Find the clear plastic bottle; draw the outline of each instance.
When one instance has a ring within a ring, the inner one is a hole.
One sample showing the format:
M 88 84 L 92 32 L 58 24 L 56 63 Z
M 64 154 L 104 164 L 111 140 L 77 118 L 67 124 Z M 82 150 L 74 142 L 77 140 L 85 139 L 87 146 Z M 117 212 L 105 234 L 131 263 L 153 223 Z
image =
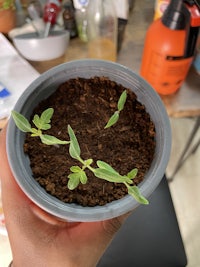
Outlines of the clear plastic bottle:
M 88 41 L 87 32 L 88 21 L 87 14 L 87 8 L 89 1 L 90 0 L 78 0 L 77 5 L 78 3 L 78 8 L 77 6 L 75 14 L 76 24 L 77 28 L 79 37 L 83 42 L 87 42 Z
M 88 54 L 89 58 L 103 59 L 105 60 L 116 61 L 117 51 L 117 25 L 118 19 L 115 10 L 115 6 L 112 0 L 90 0 L 87 9 L 87 19 L 88 23 L 87 27 L 88 45 Z

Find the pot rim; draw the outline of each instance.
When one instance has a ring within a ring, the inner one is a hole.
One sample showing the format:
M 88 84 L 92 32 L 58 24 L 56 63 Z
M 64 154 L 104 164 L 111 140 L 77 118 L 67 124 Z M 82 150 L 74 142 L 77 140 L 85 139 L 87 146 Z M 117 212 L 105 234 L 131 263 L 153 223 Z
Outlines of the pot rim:
M 40 101 L 42 97 L 47 97 L 56 89 L 58 85 L 70 78 L 83 77 L 87 78 L 91 77 L 104 75 L 128 88 L 132 89 L 137 96 L 139 102 L 145 105 L 146 109 L 155 125 L 156 131 L 156 149 L 154 158 L 150 168 L 146 174 L 144 179 L 139 185 L 140 191 L 147 199 L 156 188 L 160 182 L 165 172 L 169 159 L 171 148 L 171 130 L 168 116 L 162 101 L 159 96 L 151 86 L 141 77 L 130 69 L 120 64 L 104 60 L 86 59 L 82 59 L 64 63 L 53 68 L 40 75 L 36 80 L 32 82 L 21 96 L 13 109 L 28 117 L 31 115 L 33 109 Z M 138 202 L 128 195 L 119 200 L 116 200 L 103 206 L 85 207 L 75 204 L 67 204 L 51 196 L 32 178 L 28 160 L 28 156 L 24 155 L 23 150 L 23 143 L 25 136 L 16 126 L 11 117 L 8 124 L 6 145 L 8 158 L 12 172 L 18 184 L 22 190 L 33 202 L 46 211 L 55 216 L 63 220 L 72 221 L 97 221 L 109 219 L 119 216 L 132 210 L 139 206 Z M 29 105 L 34 104 L 33 108 L 26 108 L 24 101 Z

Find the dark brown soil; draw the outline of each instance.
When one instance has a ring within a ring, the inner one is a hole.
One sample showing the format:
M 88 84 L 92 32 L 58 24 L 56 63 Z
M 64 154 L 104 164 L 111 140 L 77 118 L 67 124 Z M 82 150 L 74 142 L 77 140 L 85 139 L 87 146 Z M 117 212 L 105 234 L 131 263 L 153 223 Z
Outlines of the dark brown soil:
M 138 177 L 133 181 L 137 184 L 143 180 L 144 176 L 152 161 L 155 149 L 155 129 L 153 124 L 143 105 L 138 102 L 134 93 L 126 88 L 128 93 L 127 100 L 124 109 L 120 114 L 120 118 L 117 124 L 107 129 L 103 129 L 109 118 L 117 109 L 117 103 L 121 93 L 126 89 L 105 77 L 95 77 L 90 79 L 79 78 L 70 80 L 61 85 L 55 93 L 45 100 L 35 109 L 33 114 L 41 114 L 46 108 L 53 107 L 54 111 L 50 130 L 46 131 L 46 134 L 53 135 L 63 140 L 69 140 L 67 129 L 67 125 L 70 124 L 76 135 L 81 149 L 81 156 L 84 160 L 91 158 L 94 160 L 93 167 L 97 167 L 95 163 L 98 159 L 107 162 L 121 174 L 124 175 L 134 168 L 138 168 Z M 89 171 L 87 171 L 88 183 L 85 185 L 80 184 L 77 188 L 71 191 L 67 188 L 68 176 L 70 172 L 70 167 L 74 165 L 79 165 L 79 162 L 69 156 L 68 149 L 68 145 L 52 146 L 45 145 L 41 143 L 39 138 L 33 138 L 28 135 L 25 144 L 25 152 L 29 154 L 34 177 L 38 182 L 46 191 L 64 202 L 72 203 L 73 202 L 85 206 L 103 205 L 114 200 L 121 198 L 127 193 L 126 187 L 122 184 L 111 183 L 97 178 Z

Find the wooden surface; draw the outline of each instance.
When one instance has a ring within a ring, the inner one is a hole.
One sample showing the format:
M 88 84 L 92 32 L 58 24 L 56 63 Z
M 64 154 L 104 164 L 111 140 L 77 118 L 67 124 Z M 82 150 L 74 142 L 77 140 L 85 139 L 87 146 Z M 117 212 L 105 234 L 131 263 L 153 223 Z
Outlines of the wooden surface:
M 167 109 L 169 116 L 176 117 L 191 117 L 200 116 L 200 75 L 196 74 L 193 68 L 192 67 L 184 84 L 183 85 L 176 94 L 163 97 L 162 98 L 163 101 Z
M 121 50 L 118 55 L 117 62 L 126 66 L 130 68 L 139 74 L 145 36 L 146 31 L 152 20 L 154 12 L 154 1 L 142 0 L 144 1 L 135 1 L 135 5 L 133 10 L 131 11 L 128 22 L 125 32 Z M 174 117 L 191 117 L 200 115 L 200 77 L 194 70 L 192 66 L 191 69 L 184 84 L 182 86 L 175 94 L 167 96 L 161 96 L 162 99 L 166 107 L 169 116 Z M 87 58 L 87 45 L 83 43 L 77 38 L 70 41 L 69 46 L 64 56 L 58 59 L 50 61 L 42 62 L 30 62 L 33 67 L 41 73 L 56 65 L 73 60 L 78 59 Z

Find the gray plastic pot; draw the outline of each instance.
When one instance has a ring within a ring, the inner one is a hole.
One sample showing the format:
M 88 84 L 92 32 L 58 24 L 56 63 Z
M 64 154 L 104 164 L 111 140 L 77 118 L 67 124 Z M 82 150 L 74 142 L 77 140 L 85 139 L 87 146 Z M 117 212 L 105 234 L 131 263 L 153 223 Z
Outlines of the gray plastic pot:
M 42 99 L 46 98 L 54 92 L 60 84 L 71 78 L 82 77 L 89 78 L 95 76 L 105 76 L 116 82 L 121 84 L 125 87 L 133 90 L 141 103 L 145 105 L 146 109 L 155 125 L 156 131 L 156 149 L 154 159 L 148 172 L 146 173 L 144 181 L 139 186 L 141 192 L 147 199 L 158 185 L 164 175 L 169 158 L 171 146 L 171 131 L 168 116 L 160 98 L 148 83 L 131 70 L 119 64 L 100 60 L 90 60 L 86 59 L 65 63 L 47 71 L 34 81 L 26 90 L 19 99 L 14 108 L 18 112 L 22 113 L 25 117 L 29 118 L 34 108 Z M 11 169 L 18 184 L 26 195 L 35 203 L 44 210 L 53 215 L 63 220 L 76 221 L 98 221 L 112 218 L 123 214 L 134 209 L 139 205 L 129 194 L 120 200 L 117 200 L 103 206 L 89 207 L 85 207 L 75 204 L 66 204 L 48 194 L 33 178 L 28 156 L 24 153 L 23 146 L 25 134 L 16 127 L 12 117 L 9 121 L 7 135 L 7 153 Z

